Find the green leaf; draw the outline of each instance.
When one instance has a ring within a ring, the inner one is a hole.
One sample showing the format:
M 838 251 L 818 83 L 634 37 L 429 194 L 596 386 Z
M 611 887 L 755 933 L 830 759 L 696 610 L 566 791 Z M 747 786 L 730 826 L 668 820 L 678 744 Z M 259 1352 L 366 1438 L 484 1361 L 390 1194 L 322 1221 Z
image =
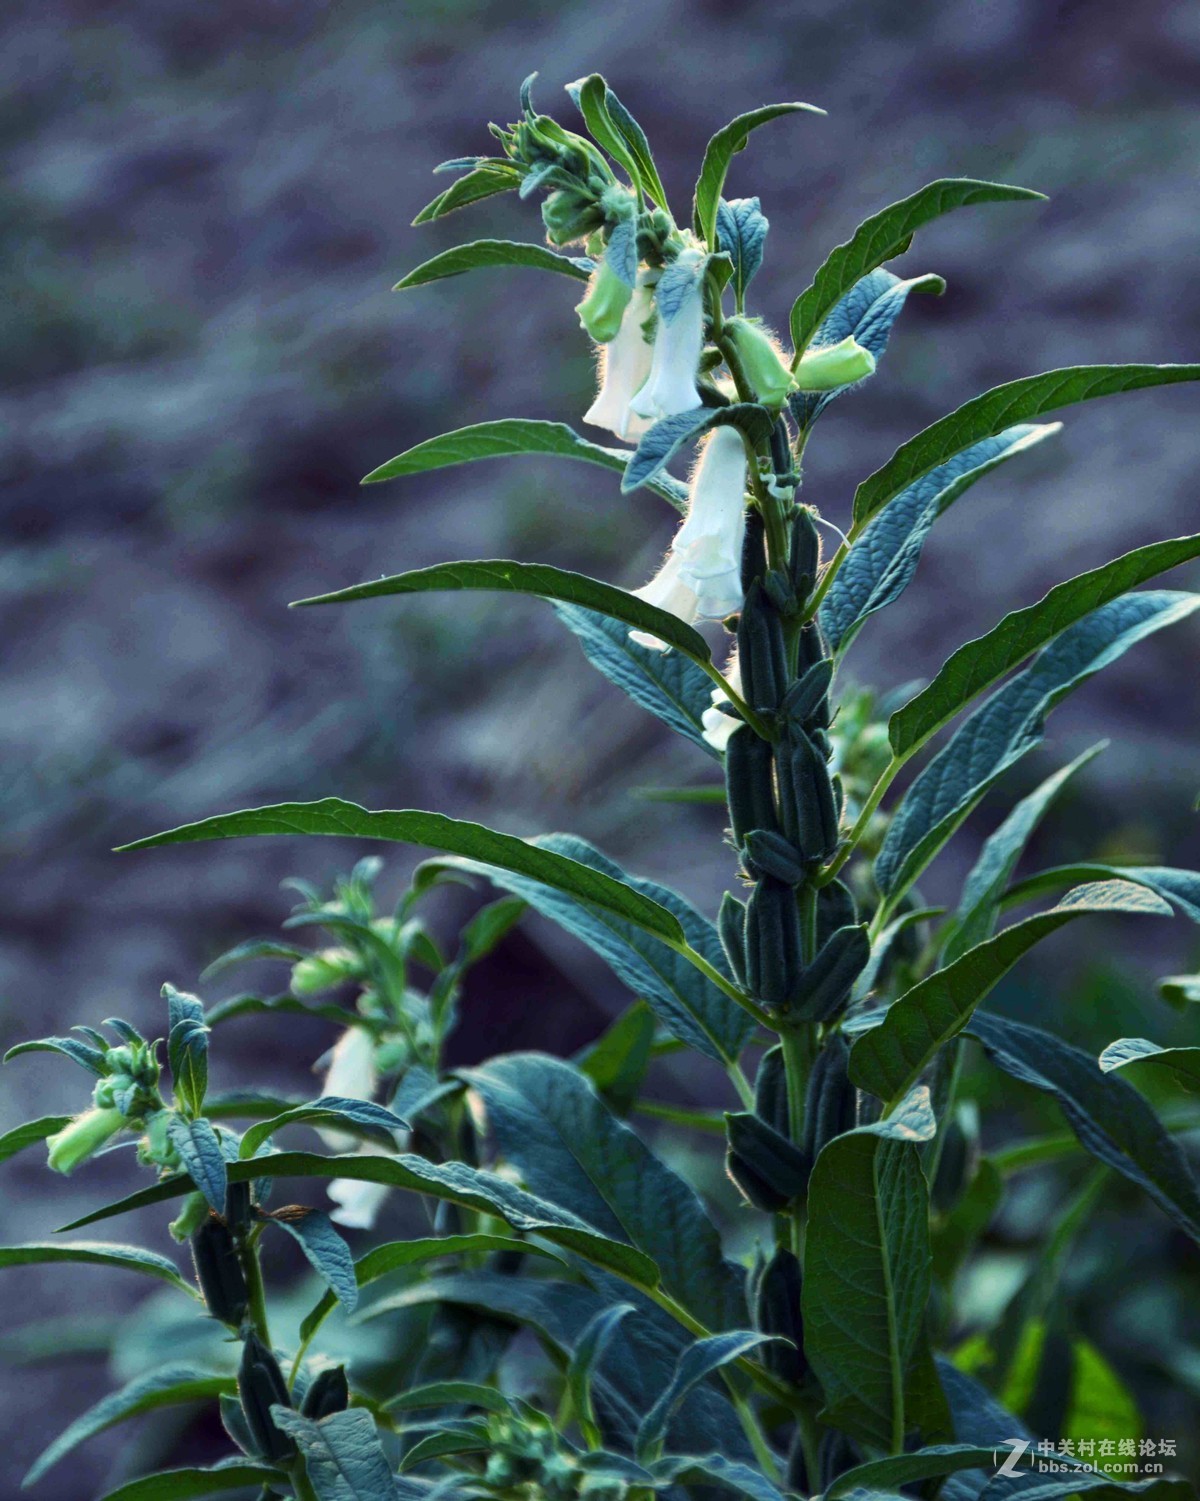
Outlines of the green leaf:
M 651 712 L 675 731 L 699 746 L 709 755 L 720 759 L 704 736 L 703 713 L 711 707 L 713 680 L 688 657 L 681 653 L 653 650 L 633 640 L 627 627 L 605 615 L 566 604 L 555 605 L 555 613 L 579 640 L 590 663 L 638 704 Z
M 761 266 L 769 223 L 762 213 L 759 197 L 728 200 L 721 198 L 718 204 L 716 222 L 719 251 L 730 255 L 733 262 L 733 282 L 740 309 L 749 284 Z
M 272 1406 L 272 1415 L 279 1426 L 294 1439 L 303 1456 L 306 1472 L 319 1501 L 391 1501 L 395 1491 L 391 1467 L 384 1452 L 371 1414 L 362 1408 L 346 1409 L 315 1422 L 288 1408 Z
M 583 259 L 564 256 L 536 243 L 524 243 L 493 239 L 483 239 L 447 250 L 433 257 L 405 275 L 394 287 L 395 291 L 410 289 L 455 276 L 473 269 L 506 266 L 529 267 L 553 271 L 578 280 L 588 281 L 591 264 Z
M 716 1371 L 773 1338 L 754 1331 L 738 1330 L 699 1339 L 682 1353 L 670 1381 L 643 1419 L 637 1437 L 636 1458 L 644 1464 L 657 1458 L 664 1442 L 672 1415 L 692 1389 Z
M 1061 430 L 1061 424 L 1018 425 L 970 446 L 907 487 L 880 512 L 856 540 L 832 582 L 820 611 L 820 625 L 834 651 L 845 652 L 868 616 L 897 601 L 914 577 L 927 537 L 937 519 L 979 479 L 1008 460 Z
M 1066 766 L 1055 772 L 1018 803 L 984 845 L 964 884 L 950 937 L 944 948 L 944 963 L 950 962 L 991 935 L 1000 906 L 1001 896 L 1030 838 L 1048 809 L 1072 778 L 1108 745 L 1106 739 L 1087 749 Z
M 81 1443 L 105 1429 L 136 1415 L 165 1406 L 210 1400 L 235 1390 L 236 1384 L 232 1375 L 216 1373 L 209 1369 L 185 1363 L 171 1363 L 159 1367 L 136 1378 L 117 1391 L 109 1394 L 69 1425 L 42 1453 L 30 1469 L 23 1482 L 25 1487 L 35 1484 L 56 1464 Z
M 299 1244 L 305 1256 L 339 1302 L 350 1312 L 357 1306 L 358 1294 L 354 1262 L 349 1247 L 334 1226 L 328 1215 L 321 1210 L 297 1205 L 289 1206 L 265 1215 L 265 1220 L 283 1229 Z
M 456 861 L 453 866 L 482 876 L 525 899 L 535 910 L 561 925 L 599 954 L 634 993 L 647 1001 L 671 1033 L 716 1062 L 728 1063 L 737 1058 L 754 1030 L 754 1020 L 693 964 L 638 925 L 593 905 L 588 906 L 523 877 L 520 873 L 485 867 L 478 861 Z M 676 918 L 689 946 L 723 976 L 729 978 L 728 965 L 714 927 L 676 892 L 640 878 L 632 877 L 588 843 L 571 835 L 546 835 L 536 841 L 537 847 L 564 856 L 624 884 Z M 435 862 L 436 869 L 451 862 Z
M 661 482 L 661 471 L 685 445 L 694 442 L 711 430 L 726 426 L 736 427 L 755 447 L 768 439 L 775 420 L 767 408 L 751 403 L 735 403 L 724 407 L 697 407 L 657 421 L 644 435 L 626 466 L 621 487 L 623 493 L 629 493 L 643 485 Z
M 933 1139 L 936 1128 L 927 1089 L 921 1087 L 889 1119 L 836 1136 L 819 1153 L 809 1185 L 809 1215 L 802 1303 L 805 1351 L 825 1393 L 825 1418 L 860 1442 L 892 1451 L 902 1449 L 906 1433 L 917 1428 L 934 1441 L 948 1429 L 946 1407 L 924 1339 L 925 1313 L 930 1291 L 929 1198 L 916 1144 Z
M 685 1483 L 700 1484 L 711 1483 L 736 1492 L 738 1501 L 784 1501 L 783 1493 L 755 1467 L 731 1460 L 720 1454 L 668 1456 L 652 1467 L 654 1478 L 661 1483 L 669 1483 L 678 1478 L 684 1479 Z
M 254 1157 L 261 1146 L 278 1130 L 290 1124 L 305 1124 L 329 1126 L 378 1141 L 388 1146 L 394 1145 L 396 1133 L 407 1129 L 407 1123 L 391 1111 L 370 1101 L 332 1096 L 324 1096 L 315 1101 L 290 1108 L 278 1115 L 255 1124 L 243 1136 L 239 1154 L 242 1159 Z
M 444 217 L 450 213 L 491 196 L 518 189 L 521 182 L 521 175 L 515 168 L 488 163 L 468 172 L 423 208 L 413 221 L 414 227 Z
M 289 803 L 216 816 L 139 840 L 121 848 L 131 850 L 215 839 L 273 835 L 318 834 L 349 838 L 372 838 L 416 844 L 475 859 L 521 875 L 621 917 L 670 944 L 681 944 L 684 936 L 678 918 L 655 901 L 610 876 L 545 848 L 476 824 L 418 810 L 372 812 L 334 797 L 311 803 Z
M 54 1052 L 67 1057 L 97 1077 L 103 1077 L 107 1071 L 103 1055 L 98 1049 L 73 1038 L 48 1037 L 43 1039 L 30 1040 L 16 1045 L 4 1053 L 3 1062 L 7 1063 L 18 1056 L 34 1052 Z
M 190 1467 L 160 1472 L 130 1481 L 105 1495 L 102 1501 L 186 1501 L 255 1486 L 279 1485 L 284 1483 L 281 1472 L 239 1457 L 208 1467 Z
M 860 278 L 906 249 L 916 229 L 953 209 L 984 202 L 1044 199 L 1044 195 L 1031 190 L 972 179 L 939 179 L 862 222 L 849 241 L 833 249 L 815 276 L 812 283 L 794 303 L 790 316 L 791 337 L 797 356 L 805 351 L 825 317 Z
M 1122 1038 L 1107 1046 L 1099 1057 L 1099 1067 L 1106 1074 L 1133 1064 L 1149 1061 L 1170 1071 L 1185 1088 L 1193 1092 L 1200 1091 L 1200 1046 L 1162 1046 L 1144 1038 Z
M 210 1027 L 238 1016 L 266 1014 L 300 1015 L 318 1018 L 338 1024 L 344 1024 L 346 1017 L 345 1007 L 332 1002 L 312 1004 L 302 1001 L 287 993 L 269 996 L 242 992 L 212 1006 L 207 1015 L 207 1020 Z M 211 1096 L 208 1103 L 211 1111 Z
M 435 591 L 480 590 L 524 594 L 594 610 L 634 628 L 652 634 L 697 661 L 710 661 L 710 649 L 702 636 L 679 617 L 617 587 L 583 575 L 540 564 L 528 564 L 506 560 L 475 560 L 442 564 L 365 583 L 297 602 L 301 606 L 346 602 L 395 595 Z
M 876 884 L 894 903 L 959 826 L 993 783 L 1043 738 L 1045 717 L 1064 697 L 1143 638 L 1190 615 L 1200 604 L 1200 594 L 1147 591 L 1126 595 L 1099 608 L 1070 627 L 1040 653 L 1029 666 L 994 693 L 959 728 L 948 744 L 933 758 L 909 788 L 894 817 L 875 865 Z
M 138 1246 L 82 1241 L 78 1242 L 27 1243 L 0 1247 L 0 1268 L 55 1262 L 66 1262 L 110 1266 L 138 1272 L 161 1279 L 195 1296 L 195 1288 L 182 1277 L 174 1263 L 167 1258 Z
M 1127 880 L 1148 888 L 1167 901 L 1182 915 L 1200 924 L 1200 872 L 1172 867 L 1122 866 L 1099 862 L 1081 862 L 1073 865 L 1055 867 L 1033 874 L 1008 889 L 1003 895 L 1003 905 L 1008 906 L 1027 901 L 1045 891 L 1079 880 L 1112 879 Z
M 1016 423 L 1029 421 L 1060 408 L 1104 396 L 1153 386 L 1200 379 L 1200 364 L 1159 365 L 1134 364 L 1066 367 L 1006 383 L 978 396 L 902 445 L 885 465 L 861 483 L 856 493 L 853 512 L 855 525 L 860 527 L 906 487 L 968 445 Z
M 593 74 L 566 87 L 581 112 L 594 140 L 627 170 L 632 180 L 662 208 L 666 208 L 666 194 L 659 177 L 645 132 L 599 74 Z
M 1131 883 L 1116 881 L 1082 886 L 1069 893 L 1055 908 L 1017 923 L 925 978 L 888 1008 L 881 1023 L 858 1037 L 851 1050 L 850 1075 L 855 1084 L 888 1102 L 903 1096 L 926 1068 L 940 1048 L 964 1028 L 973 1011 L 1014 964 L 1038 942 L 1077 917 L 1089 914 L 1127 913 L 1170 915 L 1169 904 Z
M 205 1118 L 189 1120 L 173 1112 L 167 1123 L 168 1137 L 194 1184 L 204 1195 L 211 1208 L 218 1214 L 224 1214 L 227 1184 L 227 1168 L 220 1142 L 211 1124 Z
M 509 1236 L 480 1233 L 472 1233 L 392 1242 L 373 1248 L 354 1264 L 354 1276 L 359 1289 L 395 1271 L 439 1257 L 469 1253 L 510 1252 L 553 1260 L 562 1260 L 552 1252 L 536 1244 Z M 310 1340 L 336 1306 L 337 1299 L 332 1292 L 327 1292 L 302 1321 L 299 1332 L 302 1341 Z
M 971 1444 L 942 1444 L 920 1449 L 912 1453 L 889 1456 L 857 1465 L 839 1475 L 824 1493 L 822 1501 L 832 1501 L 859 1491 L 899 1490 L 912 1482 L 951 1474 L 965 1469 L 984 1468 L 993 1472 L 996 1466 L 994 1446 L 979 1447 Z
M 1139 1092 L 1115 1073 L 1102 1073 L 1094 1058 L 1045 1031 L 977 1012 L 965 1030 L 982 1044 L 990 1060 L 1010 1076 L 1051 1096 L 1063 1111 L 1072 1130 L 1087 1151 L 1142 1188 L 1193 1240 L 1200 1241 L 1200 1195 L 1186 1155 Z
M 331 1156 L 297 1152 L 286 1152 L 228 1164 L 228 1180 L 236 1183 L 276 1177 L 350 1178 L 409 1190 L 502 1217 L 516 1230 L 537 1234 L 640 1286 L 655 1287 L 658 1280 L 657 1269 L 649 1258 L 632 1247 L 610 1240 L 566 1211 L 516 1187 L 503 1179 L 457 1161 L 438 1165 L 411 1153 L 388 1156 L 357 1154 Z M 197 1187 L 187 1174 L 178 1174 L 93 1212 L 62 1228 L 70 1231 L 136 1209 L 182 1196 Z
M 890 717 L 888 729 L 893 752 L 898 756 L 910 755 L 960 712 L 977 695 L 1026 658 L 1090 612 L 1166 571 L 1200 555 L 1199 534 L 1145 546 L 1052 588 L 1038 603 L 1005 616 L 991 631 L 959 648 L 946 662 L 930 684 Z
M 624 475 L 632 453 L 629 449 L 611 448 L 586 440 L 565 424 L 536 419 L 507 418 L 480 423 L 429 439 L 402 453 L 370 472 L 361 483 L 369 484 L 486 459 L 524 455 L 538 455 L 571 458 L 591 463 Z M 658 478 L 652 488 L 680 511 L 686 509 L 686 487 L 668 475 Z
M 620 1324 L 628 1315 L 637 1311 L 632 1303 L 616 1303 L 598 1312 L 586 1325 L 569 1359 L 566 1381 L 576 1419 L 591 1448 L 600 1440 L 600 1431 L 596 1424 L 592 1388 L 594 1374 Z
M 502 1056 L 461 1074 L 484 1101 L 489 1130 L 503 1159 L 517 1170 L 530 1189 L 612 1240 L 632 1243 L 657 1265 L 663 1288 L 711 1329 L 724 1330 L 745 1323 L 744 1275 L 723 1257 L 719 1235 L 692 1187 L 654 1156 L 633 1130 L 612 1116 L 589 1080 L 568 1063 L 539 1053 Z
M 509 1414 L 513 1409 L 508 1399 L 496 1388 L 472 1382 L 448 1380 L 427 1383 L 390 1398 L 383 1404 L 388 1412 L 398 1412 L 416 1410 L 424 1407 L 457 1406 L 468 1405 L 499 1414 Z
M 167 999 L 169 1012 L 168 1059 L 177 1100 L 193 1115 L 199 1115 L 202 1110 L 208 1082 L 208 1038 L 210 1029 L 206 1023 L 203 1003 L 197 997 L 177 990 L 169 984 L 163 987 L 163 995 Z
M 68 1115 L 55 1115 L 40 1118 L 23 1124 L 10 1130 L 0 1137 L 0 1163 L 7 1160 L 21 1150 L 44 1141 L 70 1123 L 72 1117 Z
M 640 999 L 631 1004 L 594 1043 L 577 1055 L 574 1062 L 592 1082 L 611 1109 L 620 1116 L 627 1115 L 635 1105 L 654 1054 L 654 1042 L 657 1026 L 654 1011 Z
M 694 195 L 694 230 L 711 251 L 717 248 L 716 223 L 718 205 L 732 157 L 746 147 L 751 132 L 758 127 L 784 115 L 803 112 L 824 116 L 826 112 L 818 107 L 797 101 L 762 107 L 741 114 L 714 135 L 707 145 Z

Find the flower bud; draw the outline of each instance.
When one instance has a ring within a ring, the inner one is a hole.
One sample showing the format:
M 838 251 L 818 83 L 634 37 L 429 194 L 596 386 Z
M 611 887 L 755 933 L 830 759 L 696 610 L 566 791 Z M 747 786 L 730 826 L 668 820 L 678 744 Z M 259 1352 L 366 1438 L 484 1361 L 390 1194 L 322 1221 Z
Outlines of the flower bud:
M 543 202 L 541 212 L 548 240 L 557 247 L 585 239 L 587 235 L 603 226 L 604 216 L 597 195 L 581 185 L 554 190 Z
M 331 948 L 308 956 L 293 966 L 290 979 L 291 993 L 298 997 L 316 994 L 332 989 L 348 981 L 362 978 L 363 970 L 360 960 L 348 948 Z
M 600 384 L 596 398 L 584 417 L 584 421 L 607 429 L 625 441 L 635 441 L 649 428 L 649 422 L 631 411 L 630 403 L 648 377 L 652 359 L 652 345 L 646 337 L 645 326 L 653 314 L 652 288 L 641 281 L 633 291 L 621 317 L 619 330 L 610 340 L 601 345 Z
M 851 335 L 836 344 L 807 350 L 799 361 L 794 378 L 794 387 L 804 391 L 827 392 L 863 379 L 874 373 L 876 362 L 869 350 L 858 344 Z
M 769 408 L 780 408 L 790 392 L 797 386 L 776 342 L 759 323 L 738 316 L 727 320 L 724 331 L 733 345 L 739 362 L 759 401 Z
M 126 1117 L 117 1108 L 96 1108 L 79 1115 L 65 1127 L 48 1138 L 50 1168 L 65 1175 L 70 1173 L 104 1146 L 106 1142 L 126 1125 Z
M 350 1026 L 345 1029 L 332 1051 L 322 1090 L 323 1095 L 351 1099 L 372 1100 L 378 1083 L 375 1061 L 375 1038 L 365 1027 Z M 320 1134 L 328 1147 L 335 1152 L 352 1152 L 358 1143 L 357 1136 L 342 1131 L 320 1128 Z
M 181 1243 L 190 1239 L 191 1235 L 206 1221 L 211 1211 L 203 1194 L 199 1192 L 192 1192 L 185 1197 L 180 1213 L 169 1225 L 169 1230 L 174 1240 Z
M 622 326 L 623 316 L 631 301 L 633 290 L 605 260 L 592 276 L 586 296 L 576 307 L 582 326 L 596 343 L 605 344 L 612 342 L 617 336 Z

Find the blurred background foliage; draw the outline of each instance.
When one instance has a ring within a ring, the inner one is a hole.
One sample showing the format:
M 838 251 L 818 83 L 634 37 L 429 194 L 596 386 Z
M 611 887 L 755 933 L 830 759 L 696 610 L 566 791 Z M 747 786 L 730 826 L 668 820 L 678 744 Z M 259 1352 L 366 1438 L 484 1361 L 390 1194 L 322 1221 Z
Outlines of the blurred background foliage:
M 995 177 L 1043 189 L 1050 204 L 957 214 L 925 231 L 902 267 L 946 276 L 944 299 L 913 299 L 880 377 L 826 420 L 806 462 L 807 498 L 844 522 L 854 484 L 914 431 L 987 385 L 1059 364 L 1196 358 L 1200 347 L 1199 8 L 1190 0 L 850 0 L 558 3 L 217 0 L 10 0 L 3 14 L 0 223 L 0 632 L 1 1033 L 4 1044 L 119 1011 L 154 1034 L 163 980 L 191 989 L 205 963 L 233 941 L 278 928 L 287 873 L 323 883 L 361 852 L 330 841 L 230 844 L 113 858 L 113 843 L 214 811 L 335 792 L 373 806 L 431 806 L 521 833 L 566 826 L 712 909 L 735 872 L 716 809 L 646 804 L 636 789 L 705 775 L 702 756 L 663 734 L 592 672 L 545 607 L 483 595 L 287 614 L 289 599 L 460 555 L 528 557 L 634 585 L 648 576 L 671 531 L 672 513 L 644 491 L 623 499 L 603 472 L 524 461 L 450 471 L 359 492 L 360 474 L 441 429 L 508 414 L 579 422 L 593 378 L 571 286 L 521 271 L 483 273 L 402 295 L 387 290 L 407 268 L 471 232 L 537 238 L 537 215 L 505 199 L 418 232 L 408 222 L 433 193 L 432 164 L 486 148 L 485 120 L 513 118 L 519 79 L 538 67 L 541 107 L 570 116 L 560 85 L 592 69 L 606 72 L 648 130 L 677 213 L 683 212 L 706 137 L 738 111 L 775 99 L 808 98 L 831 116 L 772 124 L 734 164 L 730 193 L 759 193 L 773 226 L 757 299 L 777 323 L 825 253 L 866 214 L 941 174 Z M 952 646 L 1064 577 L 1158 537 L 1197 529 L 1196 392 L 1178 387 L 1073 411 L 1061 437 L 979 487 L 940 524 L 914 588 L 855 645 L 851 670 L 881 687 L 930 672 Z M 1113 742 L 1039 834 L 1036 863 L 1094 855 L 1196 865 L 1196 630 L 1147 641 L 1060 710 L 1028 783 L 1105 733 Z M 1200 1428 L 1200 1313 L 1195 1256 L 1145 1201 L 1114 1189 L 1063 1272 L 1073 1321 L 1139 1391 L 1151 1435 L 1185 1437 Z M 995 1001 L 1094 1050 L 1123 1033 L 1195 1042 L 1195 1023 L 1156 999 L 1155 978 L 1196 968 L 1194 929 L 1122 922 L 1052 944 Z M 626 999 L 600 964 L 543 922 L 529 919 L 475 975 L 466 995 L 459 1062 L 522 1046 L 567 1053 L 590 1040 Z M 70 1366 L 19 1368 L 1 1407 L 0 1492 L 9 1492 L 50 1431 L 46 1402 L 81 1410 L 107 1383 L 94 1358 L 131 1295 L 126 1284 L 27 1269 L 5 1287 L 32 1327 L 8 1338 L 10 1356 L 82 1347 Z M 245 1019 L 224 1037 L 222 1085 L 256 1080 L 303 1092 L 332 1028 Z M 129 1175 L 122 1153 L 54 1190 L 33 1153 L 4 1176 L 8 1239 L 42 1236 Z M 1072 1180 L 1058 1171 L 1024 1176 L 992 1233 L 976 1300 L 1002 1301 Z M 69 1072 L 36 1060 L 5 1071 L 2 1125 L 79 1103 Z M 978 1072 L 991 1138 L 1061 1127 L 1042 1102 Z M 998 816 L 993 797 L 924 883 L 927 901 L 946 897 Z M 132 1463 L 123 1433 L 74 1459 L 73 1495 Z M 706 1072 L 667 1063 L 660 1093 L 710 1107 Z M 704 1182 L 736 1229 L 737 1212 L 715 1155 Z M 448 930 L 478 898 L 451 892 L 440 914 Z M 146 1326 L 125 1329 L 116 1360 L 136 1363 Z M 191 1428 L 172 1453 L 201 1453 L 215 1435 Z M 397 852 L 381 885 L 398 889 L 408 862 Z

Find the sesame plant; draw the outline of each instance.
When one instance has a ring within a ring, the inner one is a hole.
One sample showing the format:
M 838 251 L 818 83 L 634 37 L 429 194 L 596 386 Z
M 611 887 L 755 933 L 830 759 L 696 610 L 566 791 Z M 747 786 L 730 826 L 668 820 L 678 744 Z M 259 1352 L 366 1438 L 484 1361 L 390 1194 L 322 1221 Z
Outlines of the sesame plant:
M 242 945 L 211 969 L 264 958 L 289 966 L 286 991 L 210 1002 L 166 986 L 160 1044 L 120 1018 L 13 1048 L 60 1052 L 96 1078 L 85 1113 L 30 1122 L 3 1138 L 4 1155 L 43 1140 L 61 1173 L 128 1139 L 153 1181 L 79 1219 L 68 1231 L 159 1205 L 162 1246 L 65 1239 L 0 1249 L 0 1264 L 102 1263 L 161 1279 L 213 1334 L 194 1365 L 170 1353 L 70 1425 L 33 1467 L 35 1481 L 95 1431 L 151 1408 L 201 1400 L 219 1405 L 230 1457 L 121 1484 L 109 1501 L 236 1494 L 342 1501 L 823 1497 L 1192 1494 L 1186 1481 L 1113 1461 L 1129 1450 L 1070 1453 L 1071 1414 L 1093 1414 L 1122 1378 L 1050 1311 L 1063 1259 L 1107 1195 L 1137 1193 L 1193 1246 L 1200 1237 L 1200 1193 L 1182 1135 L 1200 1116 L 1154 1103 L 1200 1075 L 1200 1049 L 1121 1037 L 1098 1058 L 987 1008 L 991 990 L 1038 943 L 1081 919 L 1102 936 L 1112 914 L 1200 919 L 1200 873 L 1093 861 L 1015 874 L 1036 825 L 1101 747 L 1053 770 L 994 824 L 952 910 L 925 906 L 917 883 L 988 791 L 1041 744 L 1051 709 L 1152 632 L 1188 619 L 1200 594 L 1147 585 L 1200 554 L 1200 534 L 1146 545 L 1062 583 L 952 652 L 930 682 L 866 690 L 850 677 L 856 637 L 910 585 L 937 519 L 983 477 L 1056 433 L 1046 415 L 1086 400 L 1200 377 L 1200 365 L 1075 366 L 1019 378 L 974 398 L 901 446 L 832 519 L 805 502 L 803 459 L 824 410 L 873 375 L 909 295 L 941 293 L 941 278 L 886 270 L 926 222 L 972 204 L 1029 212 L 1038 192 L 964 177 L 938 180 L 869 218 L 819 266 L 777 336 L 750 298 L 770 237 L 759 198 L 724 196 L 731 161 L 769 121 L 822 113 L 793 102 L 744 113 L 708 142 L 688 215 L 674 215 L 643 130 L 598 74 L 569 87 L 582 131 L 537 112 L 526 82 L 517 124 L 491 127 L 496 153 L 444 163 L 451 182 L 417 218 L 428 223 L 504 192 L 540 201 L 546 244 L 480 239 L 439 254 L 403 278 L 404 290 L 491 266 L 538 269 L 552 298 L 579 282 L 578 321 L 598 351 L 599 391 L 581 421 L 601 442 L 559 422 L 503 417 L 422 441 L 372 472 L 370 483 L 500 456 L 555 455 L 611 471 L 623 495 L 643 487 L 683 517 L 660 569 L 638 589 L 522 560 L 457 560 L 345 587 L 301 603 L 325 606 L 455 589 L 548 600 L 595 670 L 678 735 L 680 795 L 725 802 L 729 889 L 711 914 L 565 833 L 526 839 L 427 810 L 371 811 L 335 798 L 227 813 L 135 841 L 129 850 L 236 837 L 312 834 L 399 842 L 433 851 L 394 910 L 380 910 L 369 860 L 327 895 L 304 885 L 285 940 Z M 462 1070 L 445 1062 L 463 978 L 529 908 L 560 925 L 608 963 L 630 994 L 629 1010 L 575 1059 L 514 1052 Z M 320 1096 L 292 1101 L 208 1089 L 238 1016 L 323 1017 L 338 1027 Z M 1023 1171 L 1051 1164 L 1061 1208 L 1037 1228 L 1017 1289 L 983 1320 L 964 1298 L 987 1229 Z M 977 1047 L 1014 1101 L 1039 1092 L 1062 1115 L 1058 1134 L 1003 1142 L 1003 1113 L 982 1140 L 976 1101 L 963 1093 L 965 1051 Z M 452 880 L 499 891 L 445 949 L 421 913 L 430 890 Z M 654 1097 L 656 1072 L 691 1049 L 714 1093 L 701 1112 Z M 297 1241 L 322 1285 L 302 1302 L 274 1286 L 272 1255 Z M 424 1205 L 423 1234 L 366 1239 L 390 1193 Z M 721 1213 L 687 1180 L 711 1148 L 735 1191 Z M 279 1179 L 333 1205 L 277 1203 Z M 1062 1393 L 1057 1419 L 1043 1423 L 1038 1391 Z M 165 1253 L 167 1220 L 195 1275 Z

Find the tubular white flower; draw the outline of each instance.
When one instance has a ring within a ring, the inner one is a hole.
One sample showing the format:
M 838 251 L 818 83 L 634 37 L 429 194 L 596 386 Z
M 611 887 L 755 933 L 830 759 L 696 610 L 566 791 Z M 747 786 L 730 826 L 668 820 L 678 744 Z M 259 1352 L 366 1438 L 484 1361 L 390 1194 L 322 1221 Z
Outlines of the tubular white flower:
M 611 342 L 600 346 L 600 384 L 595 400 L 584 416 L 584 421 L 606 429 L 625 441 L 635 441 L 649 428 L 650 422 L 631 411 L 630 403 L 650 374 L 653 350 L 642 329 L 653 314 L 652 287 L 640 282 L 623 314 L 619 331 Z
M 730 737 L 741 721 L 724 712 L 722 706 L 730 704 L 732 700 L 719 688 L 715 688 L 711 693 L 712 707 L 702 713 L 703 739 L 720 753 L 724 753 Z M 740 697 L 743 693 L 739 658 L 735 649 L 728 659 L 723 675 L 732 690 Z
M 339 1178 L 328 1183 L 327 1192 L 336 1207 L 330 1211 L 331 1219 L 348 1228 L 373 1229 L 380 1207 L 390 1190 L 388 1185 L 355 1179 Z M 363 1142 L 359 1149 L 360 1156 L 390 1156 L 388 1149 L 377 1143 Z
M 378 1080 L 374 1059 L 375 1045 L 373 1036 L 364 1027 L 350 1026 L 345 1030 L 332 1051 L 323 1086 L 324 1095 L 353 1099 L 372 1100 L 376 1091 Z M 319 1134 L 331 1150 L 338 1153 L 353 1151 L 358 1144 L 358 1137 L 337 1130 L 321 1129 Z
M 697 369 L 703 348 L 703 292 L 701 274 L 704 258 L 698 251 L 685 251 L 664 272 L 657 287 L 656 300 L 658 315 L 649 377 L 630 403 L 636 415 L 655 421 L 692 409 L 702 404 L 696 384 Z
M 746 452 L 739 432 L 731 426 L 715 428 L 708 438 L 691 483 L 687 516 L 672 542 L 669 553 L 657 575 L 635 594 L 639 597 L 680 617 L 691 625 L 698 619 L 722 619 L 742 606 L 741 555 L 745 529 Z M 646 633 L 632 632 L 633 639 L 655 649 L 666 649 L 662 642 Z

